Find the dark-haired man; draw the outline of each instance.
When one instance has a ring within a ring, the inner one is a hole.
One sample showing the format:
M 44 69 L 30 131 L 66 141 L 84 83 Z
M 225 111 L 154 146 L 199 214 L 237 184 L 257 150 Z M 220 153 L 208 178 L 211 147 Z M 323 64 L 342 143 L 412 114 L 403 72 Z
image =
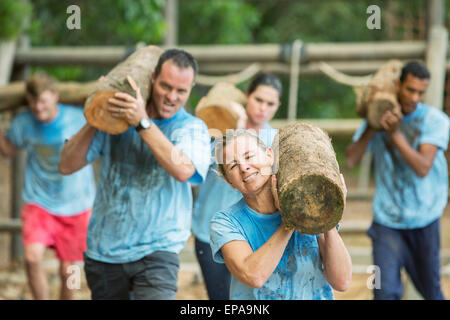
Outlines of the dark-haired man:
M 46 248 L 52 248 L 60 261 L 61 299 L 72 299 L 74 291 L 68 284 L 72 263 L 83 260 L 83 253 L 86 248 L 86 233 L 95 192 L 95 184 L 92 166 L 87 166 L 75 174 L 68 176 L 61 175 L 58 171 L 58 163 L 64 142 L 80 129 L 86 122 L 81 108 L 60 104 L 56 79 L 46 74 L 37 73 L 31 76 L 26 83 L 26 93 L 29 109 L 15 116 L 5 136 L 0 129 L 0 152 L 7 157 L 14 157 L 20 148 L 27 151 L 27 158 L 22 196 L 24 203 L 21 213 L 25 264 L 29 285 L 34 299 L 50 299 L 48 283 L 43 264 L 43 259 Z
M 352 167 L 359 163 L 366 149 L 373 149 L 375 170 L 376 190 L 373 202 L 373 222 L 368 232 L 372 241 L 374 264 L 379 267 L 381 283 L 374 290 L 374 299 L 401 299 L 402 289 L 400 270 L 404 267 L 418 290 L 425 299 L 444 299 L 440 282 L 440 226 L 439 219 L 447 203 L 448 191 L 448 182 L 447 165 L 444 155 L 449 139 L 449 119 L 444 113 L 420 101 L 428 86 L 430 75 L 426 67 L 418 62 L 409 62 L 403 68 L 400 78 L 397 83 L 397 99 L 401 106 L 401 112 L 387 111 L 380 120 L 383 130 L 377 133 L 369 127 L 365 121 L 353 138 L 353 142 L 347 148 L 347 164 Z
M 109 102 L 113 105 L 109 109 L 113 116 L 125 119 L 132 127 L 121 135 L 112 135 L 101 132 L 87 124 L 68 142 L 63 150 L 59 170 L 65 174 L 69 174 L 102 156 L 101 170 L 93 212 L 88 231 L 88 246 L 85 256 L 85 271 L 93 299 L 129 299 L 131 291 L 135 299 L 175 299 L 179 262 L 178 255 L 190 235 L 190 225 L 192 206 L 191 184 L 201 183 L 207 172 L 209 161 L 209 135 L 205 124 L 185 111 L 183 107 L 189 97 L 197 70 L 197 63 L 188 52 L 171 48 L 162 54 L 152 75 L 152 92 L 148 101 L 143 101 L 139 88 L 135 97 L 120 92 Z

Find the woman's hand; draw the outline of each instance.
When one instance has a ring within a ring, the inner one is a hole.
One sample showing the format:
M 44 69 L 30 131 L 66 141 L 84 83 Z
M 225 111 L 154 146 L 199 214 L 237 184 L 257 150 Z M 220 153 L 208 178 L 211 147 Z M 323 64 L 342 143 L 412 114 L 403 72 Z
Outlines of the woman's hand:
M 281 213 L 281 210 L 279 202 L 277 187 L 277 182 L 276 175 L 272 175 L 271 180 L 271 190 L 273 197 L 274 201 L 274 205 L 278 211 L 279 210 Z

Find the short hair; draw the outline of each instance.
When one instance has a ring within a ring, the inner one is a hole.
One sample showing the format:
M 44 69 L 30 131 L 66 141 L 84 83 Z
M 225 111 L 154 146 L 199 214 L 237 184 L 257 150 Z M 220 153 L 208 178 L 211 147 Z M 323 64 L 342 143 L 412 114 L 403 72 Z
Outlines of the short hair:
M 38 97 L 44 92 L 48 90 L 58 94 L 57 83 L 55 78 L 47 74 L 41 73 L 36 73 L 28 78 L 26 82 L 26 93 L 30 95 L 34 98 Z
M 159 76 L 160 72 L 161 72 L 162 66 L 166 61 L 170 60 L 181 69 L 189 68 L 189 67 L 193 69 L 194 73 L 194 79 L 198 72 L 198 66 L 197 62 L 193 56 L 189 53 L 183 50 L 179 49 L 168 49 L 162 53 L 160 57 L 154 70 L 155 78 Z
M 225 135 L 223 137 L 216 139 L 215 144 L 215 160 L 217 164 L 218 168 L 218 174 L 221 176 L 225 176 L 224 161 L 223 156 L 223 152 L 226 147 L 228 143 L 230 143 L 240 136 L 248 136 L 254 138 L 256 141 L 258 146 L 264 150 L 266 150 L 267 146 L 261 138 L 255 133 L 251 130 L 245 129 L 238 129 L 234 130 L 227 130 Z
M 422 63 L 418 61 L 412 61 L 405 64 L 402 69 L 401 72 L 400 79 L 399 77 L 400 82 L 404 82 L 405 81 L 408 74 L 410 74 L 415 77 L 421 79 L 430 79 L 430 74 L 426 66 Z
M 282 85 L 280 79 L 270 74 L 265 73 L 261 73 L 254 77 L 254 78 L 250 83 L 247 89 L 247 94 L 251 94 L 252 93 L 261 85 L 265 85 L 273 88 L 278 92 L 279 98 L 280 100 L 282 96 Z

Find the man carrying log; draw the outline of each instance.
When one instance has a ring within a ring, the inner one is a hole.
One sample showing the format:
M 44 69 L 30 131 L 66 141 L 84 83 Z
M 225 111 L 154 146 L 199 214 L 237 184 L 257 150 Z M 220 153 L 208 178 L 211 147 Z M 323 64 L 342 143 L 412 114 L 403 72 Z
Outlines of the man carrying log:
M 87 124 L 68 142 L 62 152 L 59 170 L 64 174 L 71 174 L 100 157 L 102 158 L 101 170 L 93 212 L 88 231 L 87 250 L 85 254 L 85 270 L 88 283 L 93 299 L 130 299 L 130 293 L 137 299 L 175 299 L 179 264 L 178 255 L 190 235 L 190 225 L 192 206 L 191 184 L 201 183 L 206 175 L 209 162 L 210 139 L 205 123 L 189 114 L 183 108 L 190 94 L 198 68 L 195 59 L 183 50 L 171 49 L 162 53 L 153 72 L 150 98 L 144 102 L 141 93 L 142 88 L 136 88 L 136 97 L 120 92 L 108 101 L 113 105 L 107 108 L 113 117 L 126 120 L 131 128 L 118 135 L 107 134 Z
M 400 269 L 404 267 L 418 290 L 425 299 L 444 299 L 440 282 L 440 226 L 439 219 L 447 203 L 448 191 L 448 181 L 447 166 L 444 154 L 449 142 L 449 119 L 444 113 L 420 101 L 429 84 L 430 74 L 425 66 L 417 62 L 410 62 L 403 67 L 400 77 L 396 84 L 397 99 L 401 107 L 401 112 L 387 110 L 382 116 L 380 122 L 383 131 L 376 131 L 369 127 L 365 121 L 354 137 L 346 152 L 347 163 L 351 168 L 359 163 L 366 149 L 373 149 L 375 170 L 376 190 L 373 202 L 373 222 L 367 233 L 372 240 L 374 264 L 380 268 L 381 283 L 379 288 L 374 289 L 374 299 L 400 299 L 402 295 Z
M 21 215 L 25 262 L 28 280 L 34 299 L 49 299 L 48 283 L 42 263 L 46 246 L 55 250 L 60 262 L 61 291 L 60 295 L 61 299 L 72 299 L 73 291 L 68 285 L 68 279 L 71 274 L 68 269 L 74 262 L 83 260 L 83 253 L 86 248 L 86 233 L 95 191 L 95 184 L 92 166 L 87 166 L 80 171 L 70 176 L 63 176 L 58 171 L 58 164 L 64 141 L 77 132 L 85 123 L 82 109 L 57 103 L 59 97 L 56 87 L 56 81 L 53 77 L 43 74 L 35 74 L 28 79 L 26 85 L 26 95 L 30 109 L 19 114 L 14 118 L 10 127 L 5 136 L 0 130 L 0 150 L 4 157 L 14 157 L 20 148 L 28 151 L 24 184 L 22 192 L 24 203 Z

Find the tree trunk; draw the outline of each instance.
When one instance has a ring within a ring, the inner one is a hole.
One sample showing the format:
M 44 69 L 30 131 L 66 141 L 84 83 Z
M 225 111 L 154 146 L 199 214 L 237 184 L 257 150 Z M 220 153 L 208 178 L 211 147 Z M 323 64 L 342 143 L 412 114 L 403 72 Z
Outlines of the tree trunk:
M 102 80 L 97 83 L 96 88 L 89 96 L 85 104 L 84 112 L 88 123 L 100 130 L 112 134 L 118 134 L 122 133 L 128 129 L 129 125 L 125 120 L 113 118 L 110 113 L 106 110 L 109 105 L 107 101 L 109 98 L 113 97 L 116 92 L 124 92 L 136 97 L 135 91 L 127 80 L 127 76 L 131 76 L 134 80 L 141 91 L 142 96 L 145 102 L 149 98 L 151 91 L 151 76 L 153 71 L 162 52 L 161 48 L 154 46 L 148 46 L 138 50 L 110 71 Z
M 344 187 L 340 178 L 339 166 L 329 136 L 319 128 L 307 123 L 294 123 L 279 130 L 278 134 L 273 143 L 273 147 L 275 151 L 276 161 L 274 168 L 277 176 L 278 192 L 283 220 L 287 226 L 293 227 L 301 233 L 312 234 L 318 234 L 326 232 L 338 224 L 342 216 L 345 204 Z

